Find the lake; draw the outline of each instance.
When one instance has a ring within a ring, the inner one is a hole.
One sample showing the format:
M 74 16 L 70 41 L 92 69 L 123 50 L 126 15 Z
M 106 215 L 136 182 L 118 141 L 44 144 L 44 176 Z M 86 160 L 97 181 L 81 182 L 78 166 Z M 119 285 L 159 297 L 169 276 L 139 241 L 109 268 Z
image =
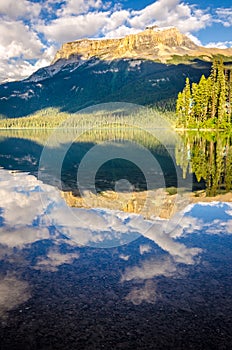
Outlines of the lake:
M 0 130 L 0 191 L 1 195 L 0 218 L 0 248 L 1 264 L 0 287 L 1 349 L 145 349 L 232 349 L 232 195 L 232 136 L 227 134 L 195 132 L 178 134 L 173 130 L 161 128 L 134 128 L 126 126 L 108 125 L 103 128 L 86 129 L 44 130 Z

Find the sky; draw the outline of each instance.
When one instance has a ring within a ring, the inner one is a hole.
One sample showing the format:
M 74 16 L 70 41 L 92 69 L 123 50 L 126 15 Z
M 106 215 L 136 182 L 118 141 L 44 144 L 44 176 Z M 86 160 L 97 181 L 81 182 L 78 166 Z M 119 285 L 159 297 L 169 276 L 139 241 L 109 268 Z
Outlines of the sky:
M 199 0 L 182 1 L 178 0 L 159 0 L 155 1 L 147 0 L 134 1 L 130 0 L 65 0 L 61 1 L 51 0 L 0 0 L 0 82 L 18 80 L 27 77 L 39 68 L 49 65 L 57 51 L 64 42 L 77 40 L 83 38 L 121 37 L 127 34 L 134 33 L 144 30 L 146 26 L 157 25 L 161 27 L 170 26 L 175 26 L 183 33 L 188 35 L 198 44 L 210 47 L 232 47 L 232 10 L 231 1 L 227 0 L 222 1 L 216 0 L 205 1 Z

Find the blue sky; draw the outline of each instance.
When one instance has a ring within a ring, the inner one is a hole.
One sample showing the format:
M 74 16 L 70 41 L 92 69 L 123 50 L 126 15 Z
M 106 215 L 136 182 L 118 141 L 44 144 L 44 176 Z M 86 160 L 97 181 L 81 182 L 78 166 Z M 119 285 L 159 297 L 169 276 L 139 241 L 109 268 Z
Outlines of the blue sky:
M 179 0 L 142 0 L 138 1 L 126 0 L 113 1 L 93 0 L 65 0 L 61 1 L 51 0 L 0 0 L 0 82 L 9 80 L 22 79 L 41 67 L 48 65 L 51 61 L 56 51 L 62 43 L 87 37 L 92 38 L 105 37 L 114 38 L 141 31 L 147 26 L 156 24 L 161 27 L 170 26 L 175 26 L 183 33 L 188 35 L 199 45 L 219 47 L 232 47 L 232 7 L 229 0 L 221 1 L 217 0 L 205 2 L 198 0 L 183 1 Z

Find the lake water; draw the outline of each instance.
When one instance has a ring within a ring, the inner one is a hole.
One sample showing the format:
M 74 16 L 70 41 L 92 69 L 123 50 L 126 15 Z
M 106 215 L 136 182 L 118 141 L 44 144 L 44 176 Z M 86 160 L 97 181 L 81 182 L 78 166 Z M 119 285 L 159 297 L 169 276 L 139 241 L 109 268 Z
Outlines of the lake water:
M 0 191 L 1 195 L 0 216 L 0 312 L 1 324 L 0 335 L 1 349 L 126 349 L 232 349 L 232 205 L 231 201 L 232 159 L 232 139 L 230 135 L 192 133 L 180 136 L 169 130 L 138 130 L 127 128 L 106 128 L 87 132 L 72 130 L 59 131 L 54 134 L 50 131 L 14 130 L 0 132 Z

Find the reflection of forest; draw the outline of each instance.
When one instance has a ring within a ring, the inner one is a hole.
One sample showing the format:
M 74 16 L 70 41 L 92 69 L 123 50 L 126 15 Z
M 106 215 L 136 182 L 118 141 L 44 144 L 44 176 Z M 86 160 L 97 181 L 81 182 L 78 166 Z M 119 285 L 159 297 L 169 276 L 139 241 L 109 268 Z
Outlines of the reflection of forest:
M 183 142 L 176 146 L 176 160 L 178 165 L 180 165 L 183 171 L 183 177 L 186 177 L 188 172 L 195 174 L 197 180 L 199 183 L 202 179 L 205 181 L 206 189 L 206 196 L 214 196 L 219 193 L 229 192 L 232 187 L 232 134 L 218 133 L 204 133 L 200 134 L 192 133 L 187 133 L 183 135 Z
M 113 142 L 118 141 L 123 143 L 124 140 L 140 145 L 150 151 L 159 162 L 167 181 L 166 186 L 176 186 L 174 171 L 169 153 L 173 155 L 175 148 L 175 154 L 176 162 L 182 169 L 184 179 L 189 172 L 194 174 L 196 179 L 194 181 L 195 190 L 202 190 L 206 185 L 206 195 L 211 197 L 221 193 L 225 193 L 230 191 L 232 187 L 232 134 L 212 133 L 186 133 L 177 138 L 174 130 L 166 129 L 152 129 L 148 130 L 130 126 L 112 125 L 105 128 L 94 128 L 86 131 L 74 129 L 60 130 L 52 136 L 53 130 L 0 130 L 1 150 L 2 148 L 1 166 L 8 168 L 25 171 L 36 171 L 43 147 L 49 141 L 47 146 L 55 160 L 56 152 L 66 148 L 68 143 L 72 144 L 63 163 L 62 181 L 66 186 L 65 188 L 73 189 L 73 182 L 76 189 L 76 174 L 77 170 L 76 166 L 88 150 L 95 145 L 103 144 L 108 141 Z M 115 163 L 116 170 L 121 171 L 116 180 L 124 178 L 133 183 L 135 182 L 143 186 L 138 186 L 142 191 L 145 188 L 143 184 L 144 176 L 141 183 L 141 172 L 135 172 L 135 168 L 131 168 Z M 98 178 L 110 179 L 105 182 L 107 186 L 111 181 L 110 175 L 112 171 L 112 164 L 107 163 L 98 174 Z M 111 185 L 106 188 L 101 188 L 101 190 L 112 190 Z M 129 178 L 125 177 L 125 172 L 129 173 Z M 53 178 L 53 172 L 50 177 Z M 197 182 L 201 182 L 198 186 Z
M 162 135 L 159 131 L 159 141 L 157 138 L 157 132 L 154 132 L 154 129 L 136 127 L 132 124 L 119 125 L 115 124 L 94 127 L 87 129 L 66 129 L 62 128 L 57 130 L 49 129 L 0 129 L 0 139 L 11 138 L 30 140 L 44 146 L 49 140 L 49 147 L 58 147 L 62 144 L 73 142 L 78 143 L 89 143 L 98 144 L 107 141 L 128 141 L 135 142 L 150 150 L 159 149 L 162 154 L 164 151 L 164 145 L 174 145 L 175 141 L 175 135 L 174 131 L 170 129 L 162 130 Z

